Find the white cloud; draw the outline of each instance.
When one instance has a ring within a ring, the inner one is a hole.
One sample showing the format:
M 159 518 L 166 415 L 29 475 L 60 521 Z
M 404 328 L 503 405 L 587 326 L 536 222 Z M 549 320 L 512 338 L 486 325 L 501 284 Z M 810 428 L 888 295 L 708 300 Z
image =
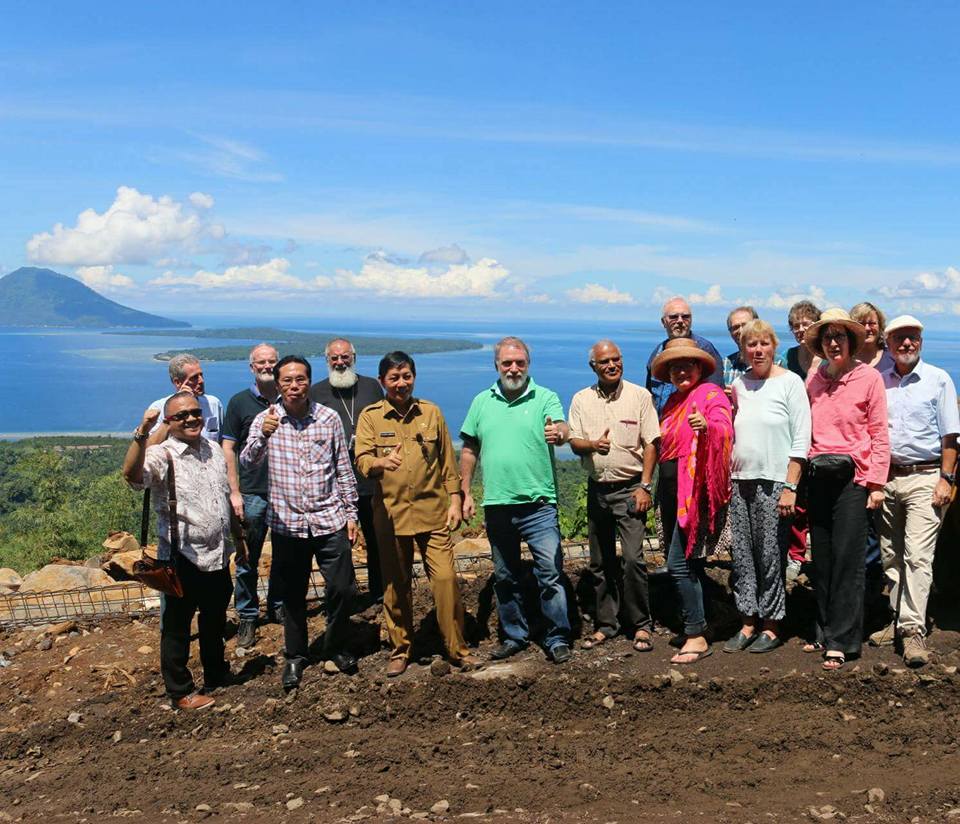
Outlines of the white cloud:
M 449 265 L 464 264 L 468 262 L 469 258 L 465 250 L 457 244 L 451 244 L 451 245 L 431 250 L 423 253 L 419 258 L 419 262 L 425 264 L 445 264 Z
M 337 273 L 337 283 L 344 288 L 373 292 L 379 295 L 399 295 L 428 298 L 497 297 L 502 287 L 510 277 L 510 271 L 492 258 L 483 258 L 474 263 L 468 261 L 439 267 L 426 266 L 412 266 L 391 259 L 381 251 L 367 256 L 359 273 L 340 269 Z
M 692 305 L 705 305 L 716 306 L 728 303 L 727 299 L 723 297 L 721 287 L 717 284 L 713 284 L 702 294 L 696 293 L 692 293 L 687 296 L 687 302 Z
M 949 267 L 941 273 L 922 272 L 894 287 L 881 287 L 875 290 L 878 294 L 890 298 L 945 298 L 960 297 L 960 270 L 954 267 Z
M 581 287 L 567 290 L 566 294 L 571 301 L 581 303 L 631 304 L 635 302 L 634 297 L 628 293 L 612 288 L 606 287 L 596 283 L 588 283 Z
M 255 147 L 237 140 L 209 135 L 193 135 L 203 146 L 179 150 L 172 150 L 167 147 L 153 149 L 150 154 L 152 160 L 162 162 L 172 160 L 185 162 L 210 175 L 249 182 L 279 182 L 285 179 L 280 172 L 265 170 L 261 167 L 269 162 L 267 156 Z
M 214 198 L 208 194 L 200 192 L 194 192 L 189 195 L 188 200 L 193 206 L 199 209 L 211 209 L 214 205 Z
M 66 227 L 58 223 L 52 231 L 36 234 L 27 243 L 27 255 L 32 262 L 86 266 L 146 263 L 181 252 L 195 252 L 205 240 L 222 238 L 225 233 L 221 226 L 209 223 L 194 210 L 185 210 L 183 205 L 168 196 L 154 197 L 131 187 L 120 186 L 114 201 L 104 213 L 98 213 L 92 208 L 79 213 L 75 227 Z
M 286 297 L 293 293 L 316 290 L 330 286 L 331 281 L 327 278 L 319 276 L 311 280 L 305 280 L 289 273 L 290 261 L 284 258 L 275 258 L 262 264 L 234 266 L 229 267 L 221 273 L 204 270 L 200 270 L 191 275 L 178 275 L 173 272 L 166 272 L 161 276 L 150 281 L 150 285 L 166 288 L 182 289 L 188 287 L 206 290 L 238 291 L 249 292 L 253 290 L 257 292 L 259 297 L 272 292 L 277 297 Z
M 128 289 L 134 287 L 134 281 L 129 277 L 119 273 L 115 273 L 113 265 L 100 265 L 96 266 L 81 266 L 76 268 L 76 275 L 85 285 L 96 290 L 105 291 Z

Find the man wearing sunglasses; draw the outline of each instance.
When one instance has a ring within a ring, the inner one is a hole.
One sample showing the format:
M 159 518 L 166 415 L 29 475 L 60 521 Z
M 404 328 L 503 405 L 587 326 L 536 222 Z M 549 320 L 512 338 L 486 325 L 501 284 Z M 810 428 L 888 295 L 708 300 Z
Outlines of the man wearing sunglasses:
M 400 350 L 386 354 L 379 364 L 379 378 L 387 398 L 367 407 L 361 414 L 357 425 L 356 464 L 361 475 L 375 482 L 374 519 L 382 539 L 380 560 L 385 583 L 384 602 L 385 624 L 393 650 L 386 671 L 387 678 L 401 675 L 407 667 L 411 653 L 413 632 L 412 570 L 415 552 L 420 554 L 432 589 L 438 622 L 450 662 L 458 667 L 475 668 L 480 660 L 469 653 L 463 638 L 464 617 L 456 575 L 451 531 L 459 528 L 462 518 L 460 480 L 450 435 L 441 411 L 433 403 L 413 396 L 416 372 L 413 358 Z
M 309 393 L 312 400 L 329 408 L 339 415 L 349 444 L 350 460 L 354 464 L 354 446 L 359 416 L 364 408 L 383 399 L 383 392 L 379 382 L 373 378 L 358 374 L 356 370 L 356 351 L 350 340 L 338 338 L 330 341 L 324 350 L 328 368 L 328 377 L 312 386 Z M 383 601 L 383 588 L 376 531 L 374 527 L 372 502 L 377 483 L 356 472 L 358 495 L 357 507 L 367 560 L 369 606 L 373 607 Z
M 273 545 L 273 571 L 283 605 L 285 662 L 281 685 L 288 691 L 298 687 L 309 658 L 306 600 L 314 558 L 323 577 L 326 618 L 323 653 L 341 672 L 352 673 L 357 669 L 356 659 L 346 648 L 346 635 L 355 588 L 351 548 L 357 533 L 356 482 L 340 417 L 329 409 L 310 400 L 311 366 L 304 358 L 290 354 L 279 361 L 273 369 L 281 400 L 259 413 L 251 424 L 246 445 L 240 455 L 240 467 L 251 468 L 268 461 L 268 500 L 267 519 Z
M 221 402 L 217 397 L 206 393 L 203 370 L 199 360 L 191 353 L 181 353 L 172 357 L 168 363 L 168 373 L 175 392 L 189 391 L 196 397 L 203 416 L 202 434 L 209 440 L 220 444 L 224 414 Z M 150 438 L 150 443 L 162 442 L 167 436 L 166 422 L 161 414 L 165 403 L 173 395 L 168 395 L 153 402 L 149 407 L 158 411 L 158 419 Z
M 677 338 L 692 338 L 700 349 L 707 351 L 714 359 L 717 368 L 704 380 L 724 387 L 723 359 L 710 341 L 692 332 L 692 312 L 686 300 L 681 297 L 673 297 L 663 305 L 661 321 L 668 337 L 654 348 L 649 357 L 647 367 L 646 387 L 651 393 L 658 416 L 661 414 L 666 403 L 676 389 L 671 382 L 658 380 L 653 375 L 651 370 L 654 359 L 661 353 L 667 341 Z
M 233 551 L 230 535 L 230 490 L 225 459 L 220 444 L 203 437 L 203 411 L 194 393 L 184 390 L 173 395 L 165 402 L 162 414 L 168 437 L 160 444 L 147 445 L 147 440 L 161 413 L 152 406 L 146 410 L 125 456 L 122 475 L 136 489 L 149 488 L 158 518 L 158 557 L 163 560 L 171 559 L 167 472 L 170 457 L 174 470 L 180 542 L 176 556 L 177 571 L 185 593 L 179 598 L 166 594 L 161 600 L 161 670 L 168 696 L 175 709 L 198 710 L 215 703 L 212 697 L 197 692 L 188 665 L 193 614 L 199 611 L 200 658 L 204 672 L 204 693 L 229 683 L 232 677 L 224 657 L 223 633 L 232 589 L 228 558 Z

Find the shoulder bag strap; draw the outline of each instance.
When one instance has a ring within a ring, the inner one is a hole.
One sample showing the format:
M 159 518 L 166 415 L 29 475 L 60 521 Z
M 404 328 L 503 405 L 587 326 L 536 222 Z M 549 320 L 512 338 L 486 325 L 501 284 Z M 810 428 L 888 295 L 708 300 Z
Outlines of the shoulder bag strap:
M 150 520 L 150 490 L 148 486 L 144 491 L 142 513 L 141 519 L 140 542 L 141 553 L 145 551 L 147 545 Z
M 167 456 L 167 483 L 168 499 L 171 560 L 174 560 L 179 551 L 180 544 L 179 525 L 177 514 L 177 505 L 175 475 L 174 464 L 171 456 L 168 451 Z

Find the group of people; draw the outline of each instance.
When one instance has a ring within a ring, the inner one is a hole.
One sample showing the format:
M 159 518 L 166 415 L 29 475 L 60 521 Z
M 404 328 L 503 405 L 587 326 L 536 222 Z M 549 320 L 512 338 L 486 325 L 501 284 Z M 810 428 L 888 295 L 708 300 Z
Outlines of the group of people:
M 667 337 L 650 355 L 644 387 L 625 379 L 621 349 L 604 339 L 590 347 L 588 363 L 598 380 L 574 395 L 567 415 L 557 394 L 532 380 L 530 347 L 518 337 L 505 337 L 494 346 L 495 382 L 475 396 L 459 432 L 462 445 L 458 466 L 446 420 L 436 405 L 415 395 L 416 363 L 408 353 L 393 351 L 380 360 L 377 380 L 356 373 L 356 349 L 344 338 L 326 345 L 327 378 L 314 384 L 310 362 L 261 343 L 250 352 L 251 386 L 233 396 L 225 409 L 205 391 L 201 363 L 189 353 L 168 363 L 174 392 L 147 408 L 126 455 L 123 474 L 134 487 L 151 489 L 158 516 L 159 558 L 176 560 L 184 597 L 163 596 L 161 616 L 161 671 L 173 706 L 195 710 L 212 704 L 209 692 L 233 679 L 224 657 L 223 632 L 231 593 L 239 621 L 237 645 L 255 645 L 259 618 L 258 565 L 267 529 L 274 549 L 265 614 L 284 626 L 283 688 L 296 689 L 309 660 L 306 597 L 314 560 L 324 578 L 326 621 L 322 654 L 344 673 L 358 668 L 346 637 L 356 592 L 351 546 L 363 532 L 371 603 L 381 602 L 391 650 L 386 675 L 400 676 L 410 661 L 414 620 L 411 584 L 414 555 L 419 554 L 432 589 L 438 622 L 450 663 L 469 670 L 482 664 L 467 648 L 451 533 L 478 511 L 471 484 L 481 466 L 484 522 L 492 553 L 500 637 L 489 658 L 503 660 L 526 648 L 533 640 L 522 596 L 521 542 L 531 553 L 544 632 L 538 639 L 550 660 L 562 665 L 574 655 L 558 515 L 554 448 L 567 443 L 588 471 L 587 507 L 593 631 L 580 645 L 589 650 L 625 633 L 638 652 L 652 651 L 655 639 L 643 542 L 651 509 L 684 622 L 672 663 L 693 664 L 712 653 L 703 597 L 705 557 L 724 546 L 733 554 L 732 584 L 743 627 L 722 648 L 727 652 L 766 652 L 781 645 L 787 581 L 804 560 L 810 531 L 818 629 L 804 649 L 822 654 L 825 669 L 837 669 L 861 650 L 865 559 L 872 527 L 891 586 L 892 624 L 871 638 L 878 643 L 900 643 L 907 664 L 925 664 L 926 608 L 940 518 L 953 493 L 960 419 L 954 386 L 947 373 L 920 360 L 923 324 L 907 315 L 888 323 L 872 304 L 821 312 L 807 301 L 792 306 L 788 320 L 798 344 L 779 357 L 777 333 L 750 307 L 738 307 L 727 319 L 736 349 L 726 358 L 692 330 L 692 311 L 679 297 L 665 303 L 661 320 Z M 191 620 L 198 611 L 203 691 L 199 691 L 187 667 Z M 247 552 L 230 581 L 231 517 L 245 524 Z M 167 501 L 172 470 L 178 504 L 175 549 L 171 549 Z

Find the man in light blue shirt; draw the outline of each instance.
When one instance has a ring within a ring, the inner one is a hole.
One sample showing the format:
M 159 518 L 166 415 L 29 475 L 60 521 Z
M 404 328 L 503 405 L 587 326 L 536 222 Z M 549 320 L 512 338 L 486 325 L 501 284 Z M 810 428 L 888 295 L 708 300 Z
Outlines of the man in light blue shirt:
M 933 560 L 943 514 L 952 497 L 957 459 L 957 439 L 960 429 L 956 389 L 949 374 L 920 360 L 923 324 L 916 318 L 905 314 L 888 323 L 886 330 L 887 347 L 894 363 L 880 372 L 886 388 L 891 454 L 891 464 L 881 516 L 880 543 L 884 570 L 892 585 L 890 595 L 894 618 L 890 626 L 870 636 L 874 645 L 901 642 L 904 661 L 909 667 L 923 666 L 930 658 L 925 644 L 927 603 L 933 577 Z
M 223 408 L 219 399 L 215 396 L 206 393 L 203 372 L 199 359 L 189 353 L 181 353 L 172 357 L 168 363 L 168 370 L 174 393 L 156 400 L 150 405 L 151 409 L 163 410 L 166 400 L 174 394 L 181 391 L 190 391 L 197 399 L 203 415 L 203 423 L 202 436 L 219 444 L 222 438 Z M 167 436 L 167 425 L 161 416 L 151 433 L 150 444 L 162 442 Z

